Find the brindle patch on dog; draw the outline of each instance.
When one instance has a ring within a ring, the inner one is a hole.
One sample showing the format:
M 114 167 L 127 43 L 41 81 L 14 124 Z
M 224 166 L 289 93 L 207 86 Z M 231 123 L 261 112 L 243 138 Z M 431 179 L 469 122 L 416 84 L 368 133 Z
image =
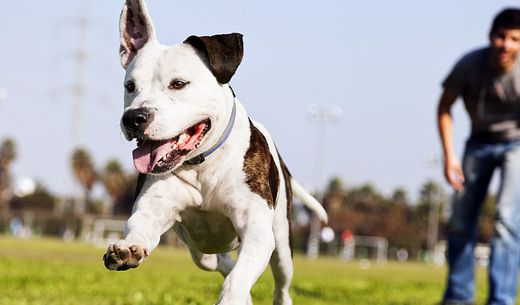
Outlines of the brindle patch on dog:
M 251 132 L 250 141 L 250 145 L 245 155 L 243 168 L 246 175 L 246 182 L 251 190 L 259 195 L 266 200 L 270 208 L 274 208 L 276 204 L 276 200 L 280 181 L 279 174 L 276 165 L 270 152 L 267 141 L 262 133 L 250 122 L 250 128 Z

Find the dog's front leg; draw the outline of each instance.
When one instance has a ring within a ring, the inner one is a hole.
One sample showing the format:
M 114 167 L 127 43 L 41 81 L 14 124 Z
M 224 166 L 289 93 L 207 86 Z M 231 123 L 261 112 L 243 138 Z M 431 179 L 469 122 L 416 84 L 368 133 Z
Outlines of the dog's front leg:
M 242 305 L 249 304 L 250 300 L 250 291 L 253 285 L 266 268 L 275 246 L 274 236 L 272 230 L 273 210 L 269 208 L 267 204 L 263 202 L 255 202 L 245 211 L 235 210 L 231 218 L 236 229 L 242 240 L 239 256 L 233 269 L 224 281 L 220 297 L 216 305 Z
M 177 202 L 178 195 L 184 193 L 181 191 L 177 192 L 176 196 L 167 190 L 175 189 L 175 186 L 171 185 L 171 181 L 165 180 L 159 180 L 157 181 L 146 181 L 144 186 L 134 205 L 134 210 L 132 216 L 127 220 L 125 239 L 109 246 L 104 257 L 104 262 L 106 267 L 111 270 L 125 270 L 139 266 L 140 264 L 158 244 L 162 234 L 172 227 L 178 216 L 177 209 Z M 153 180 L 152 177 L 147 180 Z

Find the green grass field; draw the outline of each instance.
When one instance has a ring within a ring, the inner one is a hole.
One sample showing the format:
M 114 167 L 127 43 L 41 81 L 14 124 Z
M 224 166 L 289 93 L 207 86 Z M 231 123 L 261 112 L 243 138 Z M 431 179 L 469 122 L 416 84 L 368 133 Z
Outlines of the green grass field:
M 46 239 L 20 240 L 0 235 L 0 305 L 93 305 L 130 305 L 173 304 L 178 305 L 215 304 L 223 278 L 218 274 L 199 270 L 192 262 L 186 249 L 158 248 L 139 268 L 123 272 L 111 272 L 105 269 L 102 262 L 104 249 L 81 243 L 64 243 L 59 240 Z M 407 305 L 431 305 L 438 304 L 444 285 L 445 269 L 418 263 L 402 263 L 390 262 L 384 265 L 371 264 L 363 267 L 359 262 L 342 263 L 334 258 L 322 258 L 312 261 L 297 255 L 295 259 L 295 275 L 291 291 L 295 304 L 308 305 Z M 254 286 L 252 294 L 255 305 L 271 305 L 273 283 L 269 269 Z M 478 271 L 478 304 L 483 304 L 486 290 L 484 269 Z

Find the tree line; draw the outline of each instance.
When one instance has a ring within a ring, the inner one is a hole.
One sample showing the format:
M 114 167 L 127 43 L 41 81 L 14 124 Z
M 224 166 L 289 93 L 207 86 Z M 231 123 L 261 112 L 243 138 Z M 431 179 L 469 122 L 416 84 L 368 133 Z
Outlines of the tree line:
M 70 167 L 74 177 L 82 190 L 82 195 L 76 203 L 82 206 L 80 210 L 86 213 L 98 214 L 106 216 L 121 215 L 129 215 L 132 209 L 136 178 L 136 174 L 126 172 L 120 162 L 116 159 L 108 160 L 102 168 L 97 169 L 91 156 L 87 149 L 78 146 L 70 155 Z M 35 210 L 52 210 L 59 198 L 50 192 L 42 182 L 37 182 L 34 192 L 19 197 L 13 193 L 13 177 L 11 171 L 12 163 L 16 160 L 17 154 L 15 140 L 6 137 L 0 145 L 0 213 L 7 214 L 11 209 L 18 210 L 26 209 Z M 92 191 L 96 183 L 101 183 L 107 195 L 107 200 L 91 197 Z
M 347 229 L 357 235 L 363 235 L 384 237 L 388 240 L 390 248 L 405 248 L 413 254 L 428 249 L 428 234 L 430 229 L 432 213 L 437 215 L 435 226 L 435 241 L 445 239 L 445 230 L 450 212 L 451 190 L 445 190 L 439 182 L 432 180 L 425 181 L 419 190 L 418 197 L 415 202 L 411 202 L 405 189 L 397 188 L 388 196 L 378 191 L 375 186 L 369 183 L 358 186 L 345 186 L 339 178 L 333 178 L 330 182 L 323 197 L 323 202 L 329 214 L 330 219 L 329 224 L 337 234 Z M 495 200 L 495 195 L 490 195 L 485 202 L 479 224 L 478 242 L 487 243 L 493 232 L 493 223 Z
M 352 185 L 344 184 L 340 178 L 333 178 L 319 197 L 329 215 L 330 220 L 328 225 L 340 236 L 345 229 L 356 235 L 363 235 L 385 237 L 392 248 L 405 248 L 413 254 L 428 248 L 428 234 L 432 232 L 432 218 L 435 223 L 435 240 L 445 239 L 444 230 L 450 210 L 451 190 L 445 190 L 439 182 L 432 180 L 425 181 L 418 191 L 417 199 L 412 202 L 404 188 L 396 188 L 389 196 L 382 193 L 372 184 Z M 101 169 L 96 167 L 90 154 L 85 148 L 75 148 L 70 157 L 70 168 L 82 190 L 82 198 L 83 212 L 96 215 L 111 216 L 116 215 L 127 216 L 131 213 L 136 180 L 136 173 L 126 173 L 119 160 L 108 160 Z M 17 156 L 16 144 L 13 139 L 5 138 L 0 146 L 0 214 L 5 215 L 10 209 L 19 210 L 27 209 L 38 210 L 53 210 L 59 198 L 48 190 L 42 183 L 38 183 L 33 193 L 18 197 L 12 192 L 13 186 L 11 167 Z M 495 197 L 491 194 L 485 203 L 480 221 L 479 242 L 487 242 L 493 232 L 493 225 Z M 101 183 L 108 197 L 104 200 L 93 199 L 91 195 L 95 183 Z M 295 239 L 303 250 L 308 232 L 308 228 L 295 228 Z

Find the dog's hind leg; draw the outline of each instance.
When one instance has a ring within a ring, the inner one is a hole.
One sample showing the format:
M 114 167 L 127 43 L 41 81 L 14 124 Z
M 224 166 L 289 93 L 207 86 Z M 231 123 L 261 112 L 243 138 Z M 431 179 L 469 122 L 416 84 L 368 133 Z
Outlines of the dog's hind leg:
M 197 266 L 202 269 L 208 271 L 217 271 L 221 273 L 225 277 L 230 273 L 234 265 L 229 253 L 215 254 L 205 254 L 191 248 L 189 248 L 192 259 Z
M 289 233 L 288 222 L 283 223 L 279 223 L 277 228 L 275 228 L 275 232 L 276 247 L 270 260 L 270 264 L 275 283 L 275 288 L 273 302 L 274 305 L 291 305 L 292 301 L 289 293 L 289 289 L 293 274 L 293 266 L 292 253 L 289 238 Z M 275 227 L 278 225 L 275 222 Z
M 217 271 L 221 273 L 225 277 L 230 273 L 234 265 L 234 263 L 229 253 L 217 254 L 204 254 L 194 249 L 189 248 L 192 259 L 197 266 L 202 269 L 208 271 Z M 251 295 L 249 295 L 247 301 L 246 305 L 251 305 L 253 304 Z

